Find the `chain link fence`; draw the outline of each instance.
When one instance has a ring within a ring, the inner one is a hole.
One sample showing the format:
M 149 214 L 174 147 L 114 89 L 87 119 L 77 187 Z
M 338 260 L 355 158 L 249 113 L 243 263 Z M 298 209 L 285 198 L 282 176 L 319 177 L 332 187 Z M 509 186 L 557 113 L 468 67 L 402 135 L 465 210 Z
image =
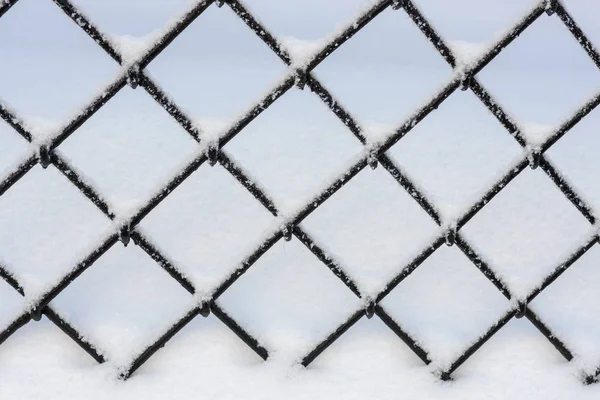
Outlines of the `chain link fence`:
M 558 18 L 600 69 L 600 55 L 559 0 L 542 0 L 475 61 L 462 67 L 453 52 L 411 0 L 378 0 L 304 63 L 296 66 L 288 52 L 239 0 L 205 0 L 198 2 L 179 20 L 135 63 L 128 64 L 115 45 L 84 15 L 68 0 L 47 0 L 53 2 L 116 62 L 123 66 L 123 72 L 115 79 L 54 137 L 39 144 L 22 121 L 0 98 L 0 115 L 19 135 L 36 149 L 16 168 L 0 180 L 0 197 L 39 163 L 45 169 L 51 166 L 61 173 L 109 219 L 119 227 L 53 286 L 31 302 L 31 307 L 20 314 L 0 334 L 0 345 L 22 327 L 45 316 L 99 363 L 106 361 L 102 354 L 51 307 L 50 302 L 119 241 L 125 246 L 132 243 L 143 250 L 190 294 L 196 294 L 196 288 L 147 236 L 136 230 L 136 226 L 175 189 L 205 163 L 223 167 L 269 212 L 281 221 L 280 229 L 269 233 L 251 255 L 244 259 L 234 271 L 212 290 L 210 297 L 202 299 L 133 360 L 120 376 L 125 380 L 195 317 L 213 314 L 264 360 L 270 353 L 253 337 L 220 307 L 217 301 L 224 292 L 278 241 L 297 239 L 346 285 L 365 304 L 300 360 L 306 367 L 360 319 L 378 317 L 427 365 L 432 361 L 431 355 L 379 303 L 442 245 L 456 246 L 511 304 L 511 308 L 449 365 L 437 373 L 442 380 L 450 380 L 453 373 L 513 318 L 526 318 L 567 361 L 573 359 L 573 351 L 527 306 L 598 242 L 597 232 L 591 233 L 567 259 L 557 261 L 555 268 L 526 296 L 515 298 L 503 280 L 498 277 L 461 234 L 460 230 L 511 181 L 527 168 L 541 169 L 592 226 L 597 222 L 593 211 L 543 154 L 600 104 L 600 93 L 594 95 L 540 145 L 530 144 L 516 124 L 477 79 L 477 74 L 539 18 Z M 204 141 L 202 131 L 143 70 L 209 7 L 229 7 L 289 68 L 288 74 L 244 115 L 233 123 L 218 140 Z M 439 54 L 456 72 L 442 89 L 391 134 L 377 142 L 369 141 L 353 116 L 340 105 L 311 71 L 388 7 L 406 13 Z M 198 155 L 174 176 L 126 221 L 118 219 L 100 193 L 92 186 L 55 150 L 126 85 L 144 90 L 178 122 L 199 144 Z M 439 227 L 439 234 L 375 296 L 365 296 L 339 263 L 328 255 L 302 227 L 301 222 L 361 171 L 379 166 L 385 169 L 431 218 Z M 430 201 L 385 152 L 392 147 L 458 89 L 472 91 L 523 149 L 521 157 L 452 225 L 447 226 Z M 310 89 L 340 119 L 354 137 L 364 145 L 364 152 L 322 190 L 292 214 L 281 217 L 278 209 L 267 193 L 227 153 L 226 144 L 243 132 L 246 126 L 288 91 Z M 25 292 L 20 283 L 4 266 L 0 265 L 0 277 L 24 297 Z M 10 18 L 9 10 L 19 0 L 0 0 L 0 18 Z M 596 382 L 600 368 L 584 375 L 584 383 Z

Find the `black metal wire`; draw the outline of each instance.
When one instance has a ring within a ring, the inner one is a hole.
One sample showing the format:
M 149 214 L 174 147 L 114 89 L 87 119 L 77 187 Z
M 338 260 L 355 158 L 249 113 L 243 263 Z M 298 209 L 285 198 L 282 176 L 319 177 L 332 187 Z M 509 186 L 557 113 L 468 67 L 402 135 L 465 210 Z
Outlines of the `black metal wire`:
M 528 167 L 541 169 L 585 218 L 593 225 L 597 221 L 591 208 L 543 154 L 600 104 L 600 93 L 594 95 L 533 152 L 516 123 L 476 78 L 477 74 L 544 13 L 558 17 L 599 69 L 600 54 L 560 1 L 540 1 L 482 56 L 464 70 L 457 71 L 456 56 L 411 0 L 379 0 L 333 38 L 302 67 L 295 67 L 287 50 L 240 0 L 198 0 L 141 58 L 131 65 L 124 65 L 123 57 L 109 39 L 69 0 L 51 0 L 114 60 L 123 66 L 123 72 L 47 143 L 39 145 L 37 152 L 26 157 L 0 181 L 0 197 L 39 163 L 45 168 L 51 165 L 60 172 L 110 220 L 117 219 L 109 204 L 81 173 L 57 152 L 58 147 L 126 85 L 143 88 L 199 144 L 197 156 L 187 164 L 112 234 L 108 236 L 54 286 L 38 297 L 31 308 L 21 313 L 0 334 L 0 345 L 22 326 L 44 315 L 98 362 L 105 362 L 104 356 L 48 304 L 118 241 L 126 245 L 131 241 L 145 252 L 192 296 L 197 292 L 194 286 L 184 275 L 137 226 L 149 213 L 206 161 L 222 166 L 274 217 L 279 218 L 278 208 L 267 192 L 227 154 L 224 146 L 233 139 L 251 122 L 295 85 L 300 89 L 309 87 L 365 147 L 365 152 L 322 190 L 284 221 L 285 228 L 267 235 L 259 246 L 240 263 L 238 268 L 215 287 L 210 298 L 204 298 L 139 354 L 120 375 L 125 380 L 195 317 L 213 314 L 263 359 L 268 359 L 268 351 L 218 305 L 218 298 L 280 239 L 290 240 L 295 237 L 358 297 L 364 301 L 364 308 L 355 311 L 337 328 L 302 359 L 301 364 L 307 366 L 365 315 L 368 319 L 376 315 L 426 364 L 432 363 L 431 355 L 378 304 L 442 245 L 455 245 L 472 263 L 508 300 L 516 303 L 444 369 L 437 372 L 441 379 L 450 379 L 452 373 L 514 317 L 526 317 L 568 361 L 573 358 L 572 352 L 531 309 L 531 302 L 599 241 L 596 233 L 587 237 L 569 257 L 561 262 L 524 298 L 516 299 L 507 286 L 460 234 L 460 230 L 516 177 Z M 217 143 L 203 143 L 202 131 L 143 70 L 214 2 L 218 8 L 225 4 L 290 68 L 288 75 L 241 117 L 233 123 Z M 337 102 L 332 94 L 311 72 L 338 48 L 390 6 L 395 10 L 403 9 L 427 39 L 456 73 L 434 96 L 381 143 L 370 143 L 355 118 Z M 440 234 L 429 243 L 374 296 L 366 296 L 340 263 L 327 254 L 301 226 L 301 222 L 368 165 L 375 167 L 379 163 L 431 218 L 440 228 Z M 475 95 L 523 149 L 523 156 L 457 219 L 455 226 L 447 227 L 433 204 L 403 170 L 385 153 L 458 89 L 472 90 Z M 0 100 L 0 116 L 25 140 L 32 143 L 33 137 L 16 114 Z M 24 297 L 25 292 L 17 280 L 0 264 L 0 277 Z M 0 6 L 0 17 L 4 17 L 17 0 L 4 0 Z M 600 374 L 600 368 L 584 377 L 584 383 L 594 382 Z

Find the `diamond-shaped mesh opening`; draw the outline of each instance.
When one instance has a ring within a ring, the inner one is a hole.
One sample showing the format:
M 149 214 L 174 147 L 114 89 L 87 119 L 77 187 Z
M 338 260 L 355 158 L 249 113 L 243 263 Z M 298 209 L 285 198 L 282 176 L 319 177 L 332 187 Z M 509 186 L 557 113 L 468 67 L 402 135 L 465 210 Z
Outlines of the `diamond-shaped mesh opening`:
M 0 60 L 0 88 L 1 98 L 9 102 L 21 116 L 38 115 L 55 120 L 62 120 L 74 113 L 76 108 L 87 102 L 96 92 L 99 84 L 110 79 L 116 73 L 116 64 L 77 26 L 71 22 L 53 2 L 29 0 L 16 3 L 1 21 L 0 28 Z M 37 29 L 26 29 L 33 25 Z
M 25 158 L 27 154 L 28 145 L 26 140 L 25 140 L 4 121 L 5 120 L 0 119 L 0 143 L 3 143 L 0 147 L 0 180 L 2 180 L 5 176 L 13 171 L 19 162 Z
M 364 170 L 309 217 L 304 224 L 323 247 L 337 259 L 363 290 L 370 292 L 379 290 L 417 254 L 421 252 L 437 233 L 436 225 L 409 195 L 382 168 L 375 170 Z
M 519 122 L 547 125 L 555 125 L 571 115 L 571 110 L 595 93 L 600 85 L 600 75 L 593 62 L 557 17 L 549 17 L 544 14 L 540 17 L 483 70 L 478 75 L 486 86 L 510 112 L 516 116 Z
M 2 304 L 2 311 L 0 314 L 0 330 L 4 330 L 11 323 L 16 319 L 23 310 L 25 306 L 22 296 L 11 286 L 0 278 L 0 304 Z M 1 254 L 0 257 L 0 266 L 4 266 L 4 264 Z
M 81 8 L 100 29 L 112 35 L 130 35 L 136 37 L 151 35 L 157 31 L 163 30 L 165 26 L 177 19 L 180 14 L 188 9 L 193 2 L 186 0 L 152 1 L 144 0 L 130 0 L 126 1 L 116 0 L 105 0 L 101 1 L 91 0 L 72 0 L 73 4 Z
M 124 88 L 59 148 L 87 178 L 94 182 L 94 186 L 121 212 L 131 210 L 148 199 L 159 187 L 160 183 L 169 180 L 199 148 L 197 142 L 144 91 Z
M 600 160 L 598 159 L 597 152 L 600 148 L 600 139 L 597 134 L 597 128 L 600 123 L 600 111 L 594 110 L 562 138 L 547 153 L 563 177 L 568 180 L 571 186 L 575 188 L 582 198 L 597 210 L 600 210 L 600 185 L 598 185 L 597 172 L 600 167 Z
M 458 248 L 444 246 L 436 251 L 388 296 L 381 303 L 395 320 L 430 353 L 430 357 L 436 365 L 445 366 L 456 358 L 487 330 L 489 326 L 493 325 L 510 306 L 506 299 L 469 260 Z
M 216 118 L 228 120 L 237 117 L 251 107 L 272 86 L 275 81 L 285 70 L 285 64 L 227 7 L 211 6 L 168 47 L 148 68 L 162 86 L 166 88 L 177 104 L 185 108 L 191 116 Z
M 142 226 L 157 246 L 165 251 L 165 254 L 197 284 L 198 289 L 209 291 L 227 276 L 259 242 L 273 223 L 273 219 L 260 203 L 254 198 L 220 166 L 212 167 L 205 165 L 179 187 L 142 222 Z
M 432 95 L 450 76 L 451 70 L 448 65 L 405 13 L 388 8 L 330 56 L 315 70 L 324 83 L 368 129 L 371 124 L 398 124 Z
M 257 355 L 215 317 L 211 315 L 207 318 L 197 317 L 187 325 L 170 340 L 168 345 L 159 351 L 142 366 L 138 373 L 144 376 L 159 376 L 163 379 L 181 379 L 191 368 L 196 371 L 203 371 L 203 377 L 212 382 L 212 376 L 216 376 L 219 382 L 229 384 L 232 371 L 232 365 L 242 369 L 259 365 L 264 361 Z
M 431 200 L 447 218 L 456 217 L 479 198 L 500 176 L 499 171 L 504 171 L 522 151 L 520 147 L 495 118 L 471 92 L 457 92 L 440 105 L 437 111 L 421 122 L 404 138 L 389 151 L 399 165 L 403 166 L 414 182 L 428 193 Z
M 0 366 L 0 373 L 5 384 L 12 381 L 18 381 L 23 388 L 19 396 L 34 398 L 47 396 L 48 392 L 48 385 L 40 385 L 40 377 L 56 382 L 61 380 L 65 373 L 72 377 L 79 377 L 93 370 L 98 370 L 98 365 L 67 336 L 46 318 L 42 318 L 39 322 L 27 324 L 20 330 L 19 334 L 11 336 L 0 348 L 0 355 L 2 359 Z
M 244 167 L 259 180 L 273 198 L 289 207 L 295 203 L 302 203 L 305 198 L 314 196 L 331 177 L 337 175 L 348 165 L 348 161 L 362 151 L 362 145 L 333 113 L 314 95 L 307 90 L 303 91 L 293 89 L 277 101 L 255 120 L 226 147 Z
M 377 316 L 371 319 L 362 318 L 339 339 L 310 365 L 310 370 L 352 372 L 356 370 L 363 373 L 367 371 L 377 371 L 378 375 L 385 371 L 393 371 L 407 373 L 406 368 L 421 368 L 423 363 Z
M 558 337 L 565 341 L 577 356 L 579 362 L 593 368 L 600 359 L 600 343 L 598 339 L 600 332 L 600 288 L 598 284 L 600 277 L 598 266 L 600 262 L 600 250 L 598 246 L 594 246 L 556 280 L 537 297 L 533 304 L 540 317 L 544 319 Z M 577 288 L 576 292 L 572 288 Z
M 556 187 L 548 177 L 540 171 L 526 170 L 516 178 L 504 189 L 471 221 L 461 230 L 478 249 L 494 270 L 505 279 L 510 289 L 517 295 L 525 295 L 534 287 L 564 259 L 589 230 L 589 224 L 577 210 Z
M 124 247 L 120 244 L 116 244 L 79 278 L 70 285 L 51 303 L 61 315 L 71 323 L 113 363 L 120 366 L 128 362 L 156 339 L 192 307 L 193 297 L 137 246 Z
M 225 310 L 250 332 L 267 348 L 278 357 L 295 361 L 308 352 L 350 315 L 354 311 L 360 307 L 360 300 L 322 263 L 298 241 L 294 239 L 290 242 L 280 242 L 271 249 L 218 300 Z
M 486 1 L 456 0 L 441 3 L 436 0 L 413 0 L 413 3 L 417 6 L 433 26 L 445 37 L 456 43 L 473 44 L 489 42 L 498 38 L 517 20 L 530 10 L 533 1 L 522 1 L 518 0 L 508 1 Z
M 6 263 L 5 267 L 10 270 L 21 283 L 27 293 L 31 294 L 45 285 L 52 284 L 73 268 L 102 241 L 98 238 L 109 228 L 109 221 L 80 192 L 52 167 L 45 170 L 37 166 L 0 197 L 0 256 Z
M 513 318 L 461 367 L 454 373 L 457 379 L 469 377 L 484 382 L 491 379 L 501 387 L 514 388 L 514 394 L 503 393 L 510 397 L 517 397 L 531 388 L 531 384 L 535 382 L 537 387 L 543 384 L 548 384 L 549 379 L 556 380 L 577 382 L 572 368 L 530 322 L 526 319 L 517 319 Z M 523 376 L 527 376 L 531 379 L 524 380 Z
M 245 2 L 256 17 L 263 21 L 272 32 L 283 41 L 287 39 L 304 41 L 317 40 L 331 34 L 332 27 L 339 28 L 346 25 L 350 19 L 365 7 L 365 0 L 329 0 L 326 5 L 320 0 L 287 0 L 283 2 L 274 2 L 270 0 L 250 0 Z M 325 6 L 327 12 L 322 12 Z

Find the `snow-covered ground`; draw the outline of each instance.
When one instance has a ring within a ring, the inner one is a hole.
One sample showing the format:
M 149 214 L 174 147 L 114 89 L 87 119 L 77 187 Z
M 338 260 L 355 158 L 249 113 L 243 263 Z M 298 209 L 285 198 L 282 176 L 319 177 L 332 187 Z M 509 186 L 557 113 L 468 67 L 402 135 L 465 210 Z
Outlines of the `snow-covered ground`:
M 448 364 L 513 306 L 456 247 L 441 247 L 381 303 L 394 319 L 428 351 L 434 363 L 427 367 L 377 317 L 361 320 L 305 369 L 296 362 L 363 305 L 359 299 L 296 239 L 276 244 L 218 300 L 219 304 L 269 350 L 271 357 L 265 363 L 213 316 L 195 319 L 125 382 L 117 380 L 118 371 L 190 308 L 196 300 L 137 246 L 118 243 L 50 304 L 110 360 L 100 366 L 46 319 L 26 325 L 0 346 L 0 399 L 163 398 L 338 398 L 543 399 L 599 398 L 600 385 L 582 386 L 579 374 L 600 365 L 600 248 L 596 245 L 532 302 L 531 308 L 577 356 L 569 364 L 526 319 L 512 320 L 453 374 L 453 382 L 441 382 L 432 371 Z M 50 0 L 21 0 L 0 19 L 0 101 L 9 105 L 39 140 L 54 134 L 122 71 L 119 66 Z M 227 7 L 212 5 L 145 70 L 208 135 L 220 134 L 289 72 L 284 63 Z M 25 288 L 26 300 L 0 279 L 0 331 L 29 306 L 28 300 L 66 273 L 116 227 L 56 169 L 37 166 L 0 197 L 0 264 L 13 273 Z M 445 84 L 454 72 L 403 11 L 389 8 L 312 72 L 375 140 L 393 131 Z M 127 217 L 199 151 L 200 147 L 144 90 L 125 87 L 57 150 L 108 200 L 118 217 Z M 279 223 L 223 167 L 205 164 L 144 219 L 139 228 L 189 277 L 202 294 L 210 292 Z M 363 293 L 376 293 L 437 235 L 441 230 L 383 168 L 365 169 L 301 224 L 355 280 Z M 445 224 L 457 218 L 523 155 L 523 150 L 471 91 L 456 92 L 387 153 L 437 206 Z M 262 185 L 283 213 L 294 211 L 361 154 L 363 146 L 313 92 L 292 88 L 224 147 Z M 524 171 L 460 231 L 518 297 L 526 294 L 588 238 L 593 228 L 540 169 Z M 543 15 L 480 73 L 478 79 L 514 119 L 532 143 L 542 141 L 600 88 L 600 72 L 556 16 Z M 537 2 L 522 0 L 412 0 L 465 63 L 477 57 Z M 295 57 L 311 54 L 375 0 L 244 0 L 245 4 Z M 129 57 L 133 57 L 194 3 L 187 0 L 71 0 Z M 598 160 L 600 111 L 595 110 L 545 154 L 591 207 L 599 208 Z M 0 119 L 0 181 L 34 150 Z M 593 43 L 600 44 L 600 5 L 588 0 L 563 1 Z

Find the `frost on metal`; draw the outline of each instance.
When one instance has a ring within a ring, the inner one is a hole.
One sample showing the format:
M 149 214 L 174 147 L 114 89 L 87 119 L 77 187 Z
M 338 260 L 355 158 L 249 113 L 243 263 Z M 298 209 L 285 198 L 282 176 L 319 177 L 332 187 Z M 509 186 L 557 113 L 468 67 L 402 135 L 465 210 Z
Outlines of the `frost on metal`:
M 45 316 L 99 362 L 105 361 L 105 354 L 52 309 L 50 302 L 118 242 L 125 246 L 138 246 L 190 294 L 192 305 L 184 315 L 173 318 L 159 337 L 148 341 L 134 358 L 117 367 L 121 378 L 127 378 L 194 318 L 214 315 L 264 360 L 269 356 L 268 350 L 219 306 L 217 299 L 280 240 L 298 240 L 360 299 L 360 307 L 302 358 L 301 365 L 309 364 L 363 317 L 378 317 L 426 364 L 434 363 L 436 355 L 428 352 L 417 338 L 410 336 L 379 303 L 414 272 L 421 264 L 444 244 L 458 248 L 507 300 L 508 311 L 456 356 L 454 361 L 438 366 L 438 377 L 446 379 L 472 355 L 513 318 L 526 318 L 542 333 L 566 360 L 574 358 L 571 350 L 530 308 L 529 303 L 598 242 L 596 218 L 591 208 L 545 156 L 545 152 L 600 103 L 598 94 L 578 109 L 556 130 L 549 131 L 545 127 L 519 126 L 477 79 L 477 74 L 539 18 L 559 18 L 598 67 L 600 56 L 559 0 L 539 1 L 490 45 L 449 42 L 442 38 L 411 0 L 380 0 L 367 2 L 357 15 L 328 38 L 312 42 L 304 42 L 290 37 L 277 39 L 239 0 L 195 1 L 186 12 L 174 19 L 164 28 L 144 38 L 106 36 L 68 0 L 53 0 L 60 9 L 122 67 L 121 72 L 64 126 L 45 129 L 39 124 L 24 123 L 0 98 L 0 116 L 33 147 L 31 153 L 0 181 L 0 196 L 38 164 L 45 168 L 56 168 L 112 222 L 110 231 L 62 277 L 33 293 L 25 293 L 17 276 L 0 264 L 0 277 L 27 299 L 22 312 L 0 332 L 0 344 L 25 325 Z M 145 203 L 125 216 L 117 216 L 91 182 L 58 153 L 59 146 L 126 85 L 146 92 L 198 142 L 197 152 L 165 181 Z M 354 118 L 311 72 L 326 58 L 388 8 L 407 15 L 455 72 L 449 79 L 399 126 L 361 127 Z M 223 8 L 221 12 L 232 12 L 282 60 L 288 70 L 262 98 L 232 121 L 191 120 L 144 69 L 173 41 L 209 7 Z M 226 277 L 211 290 L 200 293 L 191 281 L 138 227 L 141 221 L 204 163 L 227 170 L 274 218 L 272 228 L 238 264 L 231 266 Z M 342 264 L 337 261 L 303 229 L 301 222 L 368 166 L 383 169 L 408 193 L 439 227 L 437 235 L 416 252 L 414 258 L 375 293 L 364 293 Z M 443 220 L 435 204 L 386 153 L 391 148 L 459 89 L 472 91 L 522 148 L 522 155 L 481 193 L 474 203 L 453 220 Z M 227 143 L 243 132 L 244 128 L 288 91 L 310 89 L 365 147 L 339 172 L 325 181 L 321 189 L 295 209 L 282 212 L 259 182 L 245 171 L 226 151 Z M 461 229 L 516 177 L 528 168 L 541 170 L 593 226 L 593 233 L 563 260 L 558 260 L 555 269 L 527 295 L 516 297 L 501 277 L 461 234 Z M 8 10 L 18 0 L 0 0 L 0 17 L 9 18 Z M 593 382 L 600 373 L 600 367 L 585 375 L 585 382 Z

